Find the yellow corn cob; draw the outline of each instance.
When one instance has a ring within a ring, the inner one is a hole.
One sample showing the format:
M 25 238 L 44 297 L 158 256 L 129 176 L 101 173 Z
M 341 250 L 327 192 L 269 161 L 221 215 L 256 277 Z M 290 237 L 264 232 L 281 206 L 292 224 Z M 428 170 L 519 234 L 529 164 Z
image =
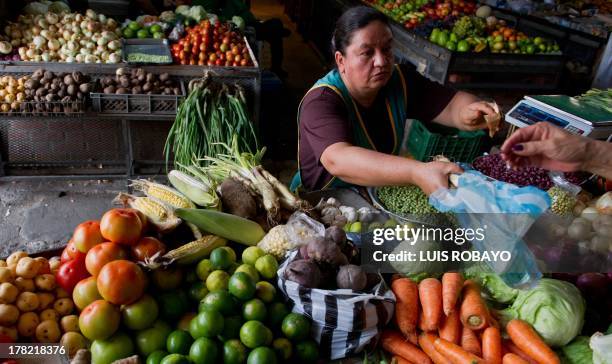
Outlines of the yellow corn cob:
M 227 245 L 227 240 L 223 238 L 213 235 L 206 235 L 206 236 L 186 244 L 180 247 L 170 251 L 163 256 L 163 259 L 171 262 L 175 262 L 180 265 L 185 265 L 197 262 L 209 256 L 213 249 Z
M 151 224 L 155 227 L 157 231 L 164 233 L 170 232 L 181 223 L 181 219 L 176 216 L 173 211 L 160 201 L 154 198 L 148 197 L 139 197 L 123 193 L 120 193 L 115 200 L 116 203 L 120 203 L 135 209 L 143 213 Z
M 132 181 L 132 186 L 138 190 L 139 190 L 149 197 L 153 197 L 175 208 L 195 208 L 194 203 L 178 191 L 173 188 L 157 183 L 142 179 Z

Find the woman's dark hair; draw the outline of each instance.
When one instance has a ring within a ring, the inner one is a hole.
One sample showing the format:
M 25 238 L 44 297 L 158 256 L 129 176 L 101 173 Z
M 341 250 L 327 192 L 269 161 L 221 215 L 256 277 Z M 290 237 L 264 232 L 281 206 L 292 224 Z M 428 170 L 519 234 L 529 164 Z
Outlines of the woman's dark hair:
M 368 6 L 357 6 L 349 9 L 340 16 L 336 23 L 335 29 L 333 33 L 331 42 L 332 54 L 339 50 L 343 55 L 351 41 L 353 34 L 357 31 L 367 26 L 374 21 L 379 21 L 388 26 L 389 24 L 387 17 L 384 14 L 373 8 Z

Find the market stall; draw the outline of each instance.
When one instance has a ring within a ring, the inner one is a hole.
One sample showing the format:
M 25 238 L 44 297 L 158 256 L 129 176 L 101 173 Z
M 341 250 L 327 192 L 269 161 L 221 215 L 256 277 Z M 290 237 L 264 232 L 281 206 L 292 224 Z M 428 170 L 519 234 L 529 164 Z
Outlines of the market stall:
M 240 85 L 244 92 L 251 121 L 258 122 L 260 104 L 261 72 L 253 51 L 237 25 L 224 24 L 222 28 L 214 27 L 197 35 L 185 31 L 183 21 L 193 25 L 206 14 L 184 11 L 170 12 L 162 18 L 145 18 L 120 24 L 102 14 L 91 12 L 84 14 L 53 12 L 20 16 L 16 21 L 8 24 L 5 30 L 4 52 L 8 54 L 0 67 L 0 75 L 6 79 L 1 113 L 0 175 L 6 178 L 22 176 L 35 177 L 55 176 L 87 178 L 93 175 L 109 178 L 158 173 L 166 162 L 161 150 L 151 146 L 164 143 L 180 102 L 189 94 L 189 81 L 208 75 L 223 83 Z M 68 95 L 66 88 L 49 96 L 43 88 L 45 99 L 38 99 L 38 95 L 26 95 L 25 80 L 41 70 L 58 76 L 76 72 L 88 78 L 89 86 Z M 119 69 L 133 70 L 140 69 L 144 77 L 163 75 L 164 80 L 142 80 L 137 84 L 101 85 L 109 77 L 120 77 L 117 73 Z M 175 42 L 171 46 L 166 38 L 177 27 Z M 151 86 L 156 82 L 172 82 L 163 87 Z M 37 35 L 28 30 L 33 21 Z M 62 106 L 69 100 L 72 104 L 69 109 Z

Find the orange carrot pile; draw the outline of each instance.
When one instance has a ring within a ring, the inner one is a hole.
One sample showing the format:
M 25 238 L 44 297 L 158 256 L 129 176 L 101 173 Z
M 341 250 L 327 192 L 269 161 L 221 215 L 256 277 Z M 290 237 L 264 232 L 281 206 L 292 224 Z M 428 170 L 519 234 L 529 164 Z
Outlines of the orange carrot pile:
M 480 287 L 474 282 L 470 280 L 465 281 L 461 273 L 445 273 L 440 281 L 430 277 L 417 284 L 409 278 L 396 278 L 392 280 L 391 287 L 396 297 L 395 321 L 399 330 L 385 330 L 381 337 L 382 347 L 393 355 L 398 364 L 524 364 L 560 364 L 559 358 L 544 342 L 529 324 L 520 320 L 511 320 L 505 328 L 500 326 L 490 312 L 480 293 Z M 502 341 L 501 329 L 505 329 L 511 339 Z

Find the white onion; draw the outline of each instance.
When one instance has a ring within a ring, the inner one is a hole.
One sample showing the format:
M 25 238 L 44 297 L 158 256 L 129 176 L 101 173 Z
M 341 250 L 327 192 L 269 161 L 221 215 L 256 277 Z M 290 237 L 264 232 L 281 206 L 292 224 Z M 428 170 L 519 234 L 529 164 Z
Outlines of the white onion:
M 46 21 L 50 24 L 55 24 L 59 22 L 59 17 L 58 15 L 54 13 L 48 12 L 45 17 Z
M 121 62 L 121 55 L 118 53 L 111 53 L 108 59 L 108 62 L 111 63 L 117 63 Z
M 46 43 L 45 38 L 44 38 L 41 36 L 37 36 L 33 38 L 33 43 L 36 49 L 42 49 Z
M 51 39 L 53 40 L 49 40 L 47 46 L 50 50 L 54 51 L 59 49 L 60 48 L 60 44 L 58 40 L 56 39 Z
M 87 18 L 92 19 L 96 19 L 97 17 L 97 15 L 94 10 L 90 9 L 87 9 L 85 15 Z
M 590 224 L 580 223 L 573 222 L 568 228 L 567 231 L 568 236 L 573 239 L 577 240 L 581 240 L 590 238 L 591 233 Z
M 85 56 L 82 54 L 77 54 L 75 58 L 76 62 L 81 63 L 84 61 Z
M 601 236 L 607 237 L 612 243 L 612 215 L 599 215 L 593 222 L 593 228 L 595 232 Z
M 112 50 L 113 51 L 120 49 L 121 45 L 121 44 L 118 40 L 114 40 L 108 43 L 108 49 Z
M 592 238 L 591 243 L 591 249 L 596 252 L 603 254 L 607 254 L 609 250 L 610 244 L 610 239 L 599 235 L 596 235 Z
M 73 56 L 69 56 L 65 58 L 65 61 L 69 63 L 71 63 L 75 62 L 75 58 Z
M 40 28 L 45 29 L 47 29 L 49 26 L 48 22 L 44 19 L 41 19 L 36 22 Z
M 31 29 L 31 33 L 34 35 L 39 35 L 42 29 L 38 26 L 33 26 Z
M 51 59 L 51 55 L 48 53 L 43 53 L 41 56 L 42 61 L 45 62 L 49 62 Z
M 581 218 L 583 218 L 591 222 L 595 220 L 595 217 L 596 219 L 598 215 L 598 211 L 596 208 L 592 207 L 586 207 L 581 213 Z
M 102 23 L 105 23 L 107 21 L 107 17 L 103 14 L 99 14 L 98 17 L 98 21 Z
M 20 47 L 18 50 L 18 52 L 20 56 L 22 59 L 26 58 L 26 56 L 27 48 L 25 47 Z
M 33 57 L 33 61 L 36 62 L 41 62 L 42 60 L 42 59 L 41 55 L 35 55 L 37 56 Z
M 597 209 L 600 213 L 607 214 L 612 214 L 612 191 L 609 191 L 597 199 L 596 205 L 595 205 Z

